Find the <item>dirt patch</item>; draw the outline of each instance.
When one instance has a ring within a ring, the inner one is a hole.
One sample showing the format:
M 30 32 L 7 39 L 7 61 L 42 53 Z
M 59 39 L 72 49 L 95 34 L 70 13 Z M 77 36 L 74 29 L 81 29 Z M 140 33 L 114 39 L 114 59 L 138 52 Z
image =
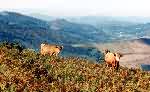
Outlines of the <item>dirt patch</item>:
M 112 51 L 113 52 L 119 52 L 123 54 L 124 56 L 121 58 L 120 63 L 121 66 L 125 66 L 130 68 L 133 67 L 131 68 L 136 68 L 140 66 L 142 64 L 150 64 L 150 45 L 147 44 L 141 41 L 137 40 L 133 40 L 131 41 L 117 42 L 113 43 L 99 44 L 95 44 L 95 45 L 99 50 L 103 51 L 104 49 L 108 49 Z

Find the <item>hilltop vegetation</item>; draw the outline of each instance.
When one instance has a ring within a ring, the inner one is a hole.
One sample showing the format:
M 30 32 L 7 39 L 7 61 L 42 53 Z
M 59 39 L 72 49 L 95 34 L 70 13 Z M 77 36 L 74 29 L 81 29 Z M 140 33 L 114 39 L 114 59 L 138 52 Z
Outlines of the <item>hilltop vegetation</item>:
M 0 45 L 0 91 L 5 92 L 30 92 L 34 91 L 39 92 L 67 92 L 65 91 L 76 92 L 78 91 L 83 92 L 96 92 L 94 91 L 100 92 L 104 91 L 117 92 L 146 92 L 150 91 L 150 73 L 142 71 L 139 69 L 129 69 L 124 67 L 120 67 L 119 70 L 112 71 L 111 67 L 107 67 L 106 68 L 105 63 L 97 64 L 92 63 L 87 60 L 75 57 L 70 57 L 66 58 L 60 57 L 56 57 L 42 56 L 37 52 L 31 49 L 27 49 L 22 46 L 18 44 L 10 43 L 5 42 Z

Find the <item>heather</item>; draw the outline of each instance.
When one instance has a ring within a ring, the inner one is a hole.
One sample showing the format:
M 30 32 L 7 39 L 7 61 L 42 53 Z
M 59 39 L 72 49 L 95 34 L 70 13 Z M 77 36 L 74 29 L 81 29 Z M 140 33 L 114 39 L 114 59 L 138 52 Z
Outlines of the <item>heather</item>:
M 101 63 L 94 63 L 91 61 L 86 59 L 75 57 L 62 57 L 44 56 L 40 55 L 40 53 L 32 49 L 26 48 L 18 43 L 12 43 L 4 42 L 0 44 L 0 91 L 5 92 L 109 92 L 149 92 L 150 90 L 150 73 L 145 71 L 143 71 L 139 68 L 140 69 L 134 69 L 123 67 L 120 66 L 118 70 L 114 70 L 113 71 L 111 67 L 106 67 L 105 62 Z

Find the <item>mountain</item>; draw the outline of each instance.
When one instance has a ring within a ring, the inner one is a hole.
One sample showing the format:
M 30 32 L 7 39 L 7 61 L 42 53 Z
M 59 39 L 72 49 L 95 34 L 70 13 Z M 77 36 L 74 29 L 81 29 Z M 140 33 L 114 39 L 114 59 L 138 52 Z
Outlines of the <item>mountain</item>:
M 46 41 L 51 42 L 59 43 L 64 44 L 73 44 L 88 43 L 92 42 L 91 43 L 99 41 L 100 42 L 105 40 L 99 38 L 104 38 L 106 35 L 103 31 L 99 30 L 94 27 L 90 25 L 84 24 L 80 24 L 69 22 L 63 19 L 58 19 L 48 22 L 44 21 L 31 17 L 27 16 L 12 12 L 1 12 L 0 15 L 0 23 L 1 35 L 3 35 L 2 32 L 6 32 L 7 35 L 5 37 L 4 36 L 0 36 L 5 40 L 7 38 L 8 40 L 13 40 L 16 38 L 21 36 L 21 39 L 30 39 L 34 40 L 33 37 L 39 37 L 35 39 L 37 39 L 41 38 L 42 40 L 42 41 L 40 40 L 38 41 L 43 42 L 43 39 Z M 12 38 L 12 36 L 15 36 L 13 39 Z M 8 38 L 6 37 L 8 35 L 9 35 Z M 17 35 L 17 37 L 16 36 Z
M 148 22 L 149 23 L 138 24 L 126 26 L 120 26 L 116 25 L 107 27 L 103 27 L 102 30 L 107 34 L 111 34 L 112 35 L 112 39 L 117 40 L 128 40 L 140 38 L 149 38 L 150 36 L 150 23 Z
M 139 38 L 144 37 L 150 37 L 150 18 L 148 17 L 121 17 L 117 16 L 119 17 L 103 16 L 84 16 L 82 17 L 67 17 L 66 19 L 73 22 L 77 23 L 88 24 L 92 25 L 99 30 L 101 30 L 106 33 L 106 34 L 110 36 L 109 40 L 111 41 L 122 40 L 127 40 Z
M 54 20 L 58 18 L 63 18 L 68 21 L 79 24 L 88 24 L 94 26 L 97 30 L 101 30 L 102 31 L 106 33 L 104 34 L 107 34 L 105 41 L 112 42 L 110 41 L 122 40 L 126 40 L 138 38 L 145 37 L 150 37 L 150 26 L 149 21 L 150 23 L 150 18 L 148 17 L 144 17 L 128 16 L 61 16 L 55 17 L 57 16 L 51 16 L 36 14 L 32 14 L 32 16 L 37 17 L 44 20 L 48 21 L 50 20 Z
M 51 21 L 57 19 L 59 17 L 50 16 L 38 13 L 31 13 L 28 15 L 42 20 L 49 21 Z
M 16 41 L 20 42 L 24 45 L 29 48 L 34 48 L 37 50 L 39 49 L 39 45 L 43 42 L 46 42 L 56 44 L 64 45 L 64 47 L 66 47 L 62 53 L 64 55 L 72 55 L 88 57 L 92 55 L 93 57 L 96 58 L 93 55 L 99 55 L 100 52 L 95 49 L 95 48 L 79 47 L 73 47 L 72 44 L 83 44 L 97 42 L 104 42 L 106 34 L 103 31 L 99 30 L 92 26 L 87 24 L 82 24 L 74 23 L 67 21 L 63 19 L 57 19 L 49 22 L 45 21 L 39 19 L 24 15 L 18 13 L 10 12 L 5 11 L 0 13 L 0 41 L 6 41 L 4 40 L 11 41 Z M 73 53 L 72 51 L 73 49 Z
M 150 17 L 130 16 L 52 16 L 36 13 L 32 13 L 28 15 L 47 21 L 49 21 L 59 18 L 63 18 L 68 20 L 72 22 L 86 24 L 95 25 L 93 26 L 104 25 L 110 25 L 114 24 L 125 25 L 123 24 L 130 25 L 135 24 L 146 23 L 150 21 Z
M 71 44 L 76 44 L 74 43 L 78 44 L 89 43 L 102 42 L 106 41 L 107 37 L 106 39 L 106 34 L 101 30 L 99 30 L 92 26 L 87 24 L 80 24 L 74 23 L 67 21 L 64 19 L 57 19 L 53 21 L 52 20 L 49 24 L 50 26 L 50 30 L 53 30 L 52 32 L 54 32 L 52 33 L 58 36 L 56 37 L 55 35 L 55 39 L 59 40 L 57 41 L 61 41 L 61 40 L 66 43 Z
M 147 45 L 150 45 L 150 38 L 141 38 L 137 39 L 129 40 L 132 42 L 136 42 Z
M 35 43 L 40 41 L 41 42 L 45 40 L 48 40 L 46 39 L 44 34 L 46 34 L 46 30 L 48 30 L 48 24 L 44 21 L 42 21 L 38 19 L 31 17 L 30 17 L 20 14 L 12 12 L 1 12 L 0 15 L 0 37 L 1 41 L 4 40 L 10 41 L 14 41 L 14 40 L 23 42 L 23 44 L 29 47 L 35 46 Z M 40 38 L 45 37 L 42 39 Z M 40 39 L 42 40 L 39 40 Z

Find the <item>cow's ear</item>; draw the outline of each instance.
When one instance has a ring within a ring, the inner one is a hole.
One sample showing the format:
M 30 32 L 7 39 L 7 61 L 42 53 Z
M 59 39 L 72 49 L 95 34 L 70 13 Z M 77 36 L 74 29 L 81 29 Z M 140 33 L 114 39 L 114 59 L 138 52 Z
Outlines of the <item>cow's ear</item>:
M 57 48 L 61 50 L 63 49 L 63 46 L 56 45 L 56 49 Z
M 59 48 L 61 46 L 56 45 L 56 48 Z
M 116 55 L 116 53 L 112 53 L 114 54 L 115 57 Z
M 123 57 L 123 54 L 120 54 L 121 57 Z
M 122 53 L 118 53 L 120 57 L 123 57 L 123 54 Z
M 107 49 L 105 49 L 104 52 L 106 54 L 111 51 Z
M 65 47 L 61 46 L 61 50 L 62 49 Z

